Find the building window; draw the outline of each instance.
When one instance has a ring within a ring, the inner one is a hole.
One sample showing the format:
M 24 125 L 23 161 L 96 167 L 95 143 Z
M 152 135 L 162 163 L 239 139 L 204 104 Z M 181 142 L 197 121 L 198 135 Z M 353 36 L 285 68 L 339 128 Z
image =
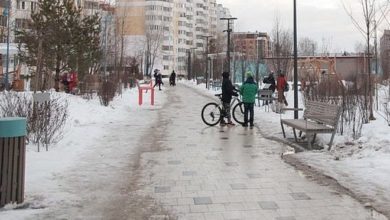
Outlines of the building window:
M 164 65 L 163 69 L 164 67 L 164 70 L 169 70 L 169 66 L 168 65 Z
M 26 2 L 22 1 L 21 7 L 24 11 L 25 7 L 25 3 Z

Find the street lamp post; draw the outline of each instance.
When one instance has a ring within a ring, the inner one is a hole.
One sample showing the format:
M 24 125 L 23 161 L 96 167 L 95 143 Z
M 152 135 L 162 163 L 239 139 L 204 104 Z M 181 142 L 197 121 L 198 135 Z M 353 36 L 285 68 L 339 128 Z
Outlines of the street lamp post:
M 206 36 L 201 36 L 206 39 L 206 51 L 205 49 L 206 57 L 205 61 L 206 67 L 205 73 L 206 85 L 206 89 L 208 89 L 208 60 L 209 46 L 208 48 L 209 38 L 213 37 L 210 35 L 204 35 Z
M 7 41 L 6 58 L 6 70 L 4 82 L 6 91 L 7 90 L 9 90 L 9 54 L 10 34 L 10 9 L 11 5 L 10 0 L 8 0 L 7 7 Z
M 188 70 L 187 77 L 189 81 L 193 76 L 192 75 L 192 63 L 191 59 L 192 51 L 193 50 L 198 48 L 191 48 L 189 49 L 188 50 L 188 67 L 187 65 Z M 195 79 L 196 81 L 196 76 Z
M 293 84 L 294 90 L 294 106 L 295 110 L 294 111 L 294 119 L 298 119 L 298 78 L 297 58 L 298 54 L 297 49 L 297 19 L 296 4 L 296 0 L 294 0 L 294 86 Z
M 230 43 L 231 43 L 230 40 L 230 33 L 232 32 L 232 28 L 231 30 L 230 25 L 233 24 L 229 21 L 233 20 L 235 20 L 238 18 L 232 17 L 228 17 L 230 18 L 225 17 L 224 18 L 220 18 L 220 20 L 226 20 L 228 21 L 227 24 L 227 30 L 222 31 L 225 32 L 227 32 L 227 67 L 226 67 L 228 72 L 230 72 L 230 50 L 231 48 Z

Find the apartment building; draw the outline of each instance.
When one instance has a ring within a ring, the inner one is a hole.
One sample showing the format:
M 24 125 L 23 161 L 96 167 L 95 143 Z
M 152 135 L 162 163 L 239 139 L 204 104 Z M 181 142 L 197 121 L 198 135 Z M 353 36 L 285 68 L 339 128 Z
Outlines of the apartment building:
M 382 66 L 384 77 L 388 78 L 389 76 L 390 78 L 390 30 L 385 30 L 383 35 L 380 40 L 380 45 L 381 63 Z
M 253 32 L 236 32 L 232 34 L 232 39 L 234 51 L 241 55 L 246 57 L 246 59 L 251 60 L 256 60 L 270 57 L 271 49 L 271 43 L 269 35 L 267 33 Z
M 10 60 L 9 64 L 11 72 L 16 67 L 17 61 L 13 59 L 15 58 L 18 52 L 17 45 L 15 42 L 15 31 L 22 29 L 28 29 L 31 18 L 31 13 L 38 9 L 38 0 L 0 0 L 0 8 L 1 12 L 0 19 L 0 54 L 3 55 L 3 68 L 5 65 L 6 59 L 4 59 L 6 53 L 7 41 L 7 33 L 8 29 L 7 22 L 7 14 L 10 14 L 9 20 L 10 27 L 9 42 L 9 46 Z M 106 45 L 114 45 L 113 41 L 115 33 L 115 16 L 113 16 L 115 11 L 113 7 L 98 0 L 74 0 L 75 7 L 81 7 L 83 15 L 89 15 L 97 13 L 102 17 L 102 48 Z M 8 4 L 10 4 L 10 13 L 7 12 Z M 111 58 L 114 56 L 107 56 Z
M 213 36 L 217 37 L 218 29 L 222 23 L 218 18 L 222 10 L 225 17 L 230 15 L 229 11 L 220 4 L 216 4 L 216 0 L 118 0 L 117 7 L 118 31 L 123 35 L 125 56 L 134 56 L 141 59 L 144 73 L 150 74 L 152 67 L 162 70 L 163 75 L 167 75 L 174 70 L 177 74 L 187 75 L 188 63 L 187 65 L 188 53 L 192 48 L 199 52 L 205 51 L 206 39 L 204 36 Z

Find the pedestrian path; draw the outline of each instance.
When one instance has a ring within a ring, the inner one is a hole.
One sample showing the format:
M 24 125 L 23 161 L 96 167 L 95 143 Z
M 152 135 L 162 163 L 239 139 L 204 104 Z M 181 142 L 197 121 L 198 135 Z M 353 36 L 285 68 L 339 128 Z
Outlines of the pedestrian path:
M 170 103 L 165 106 L 159 113 L 158 127 L 155 142 L 159 150 L 141 154 L 140 178 L 138 180 L 142 193 L 152 198 L 174 217 L 181 219 L 192 219 L 201 220 L 206 219 L 225 220 L 242 219 L 309 220 L 387 219 L 382 216 L 373 214 L 371 210 L 366 209 L 359 203 L 347 195 L 341 195 L 327 186 L 323 186 L 309 180 L 302 174 L 289 165 L 283 162 L 280 156 L 286 149 L 282 144 L 261 137 L 260 130 L 266 129 L 258 125 L 255 129 L 243 128 L 239 126 L 231 127 L 208 127 L 203 124 L 200 117 L 201 108 L 210 99 L 194 90 L 180 85 L 167 91 Z M 153 216 L 157 219 L 165 216 Z

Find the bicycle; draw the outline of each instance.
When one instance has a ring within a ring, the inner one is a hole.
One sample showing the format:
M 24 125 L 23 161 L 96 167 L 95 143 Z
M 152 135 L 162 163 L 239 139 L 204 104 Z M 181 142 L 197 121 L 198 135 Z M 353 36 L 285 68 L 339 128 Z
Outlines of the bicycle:
M 205 124 L 210 126 L 214 126 L 218 124 L 226 115 L 225 111 L 223 107 L 222 96 L 222 94 L 218 94 L 214 95 L 216 96 L 220 99 L 220 103 L 212 102 L 206 104 L 203 108 L 201 114 L 202 119 Z M 233 98 L 230 104 L 231 107 L 234 106 L 232 109 L 233 109 L 232 114 L 233 119 L 239 124 L 243 124 L 244 122 L 244 106 L 240 99 L 236 96 L 233 96 Z

